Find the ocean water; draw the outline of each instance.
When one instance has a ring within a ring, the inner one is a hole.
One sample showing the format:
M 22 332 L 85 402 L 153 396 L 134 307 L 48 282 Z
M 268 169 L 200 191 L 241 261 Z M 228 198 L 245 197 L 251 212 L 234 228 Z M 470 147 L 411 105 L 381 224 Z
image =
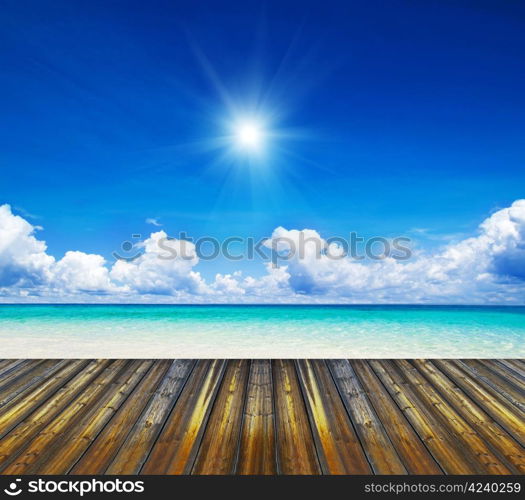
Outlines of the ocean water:
M 201 306 L 111 305 L 0 305 L 0 357 L 85 358 L 98 357 L 121 358 L 236 358 L 414 358 L 418 357 L 483 358 L 525 358 L 525 307 L 403 306 Z

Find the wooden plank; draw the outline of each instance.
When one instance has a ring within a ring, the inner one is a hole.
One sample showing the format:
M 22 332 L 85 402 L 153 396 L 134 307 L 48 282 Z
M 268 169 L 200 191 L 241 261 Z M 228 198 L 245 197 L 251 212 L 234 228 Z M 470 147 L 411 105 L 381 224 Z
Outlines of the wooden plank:
M 241 434 L 237 470 L 237 474 L 250 475 L 271 475 L 277 473 L 275 442 L 275 419 L 271 360 L 251 360 L 250 372 L 247 391 L 247 395 Z
M 108 424 L 93 442 L 69 474 L 84 474 L 88 475 L 103 474 L 125 441 L 134 425 L 148 403 L 150 398 L 158 388 L 159 383 L 173 363 L 167 359 L 155 363 L 152 368 L 145 376 Z
M 34 385 L 57 372 L 69 362 L 66 360 L 59 361 L 55 360 L 46 360 L 36 366 L 30 371 L 20 377 L 7 388 L 3 390 L 0 390 L 0 409 L 2 408 L 10 402 L 24 396 L 24 393 L 30 391 Z
M 454 407 L 477 431 L 480 436 L 512 466 L 512 473 L 525 473 L 525 450 L 496 422 L 474 401 L 472 400 L 429 360 L 414 360 L 413 363 L 417 368 L 429 381 Z
M 200 475 L 223 474 L 234 474 L 236 467 L 239 441 L 249 370 L 249 362 L 245 360 L 230 360 L 227 367 L 202 440 L 192 473 Z
M 62 387 L 74 376 L 84 369 L 88 370 L 89 360 L 79 360 L 77 361 L 70 361 L 59 371 L 51 376 L 29 392 L 20 397 L 10 401 L 0 409 L 0 438 L 6 435 L 7 433 L 21 422 L 37 408 L 46 402 L 46 400 Z
M 524 367 L 517 362 L 517 360 L 505 359 L 498 359 L 497 362 L 503 365 L 510 370 L 515 374 L 517 374 L 522 382 L 525 382 L 525 367 Z
M 0 392 L 8 391 L 10 387 L 14 385 L 20 378 L 25 376 L 33 370 L 44 362 L 44 360 L 23 360 L 22 362 L 15 365 L 10 370 L 5 373 L 0 382 Z
M 226 363 L 224 360 L 203 360 L 198 362 L 190 377 L 152 451 L 141 472 L 145 474 L 187 474 L 191 471 L 205 427 L 223 375 Z
M 82 392 L 58 415 L 47 424 L 32 441 L 23 443 L 20 449 L 7 448 L 2 442 L 3 455 L 10 456 L 2 468 L 2 474 L 22 474 L 31 467 L 48 448 L 55 438 L 59 438 L 82 417 L 85 411 L 92 407 L 107 390 L 111 389 L 112 382 L 127 368 L 129 363 L 125 360 L 116 360 L 103 370 L 99 377 Z M 16 440 L 8 444 L 20 445 L 20 441 Z
M 33 465 L 27 469 L 27 473 L 42 474 L 67 474 L 106 425 L 113 417 L 121 405 L 125 402 L 129 395 L 150 369 L 153 363 L 149 360 L 138 360 L 129 363 L 129 367 L 100 401 L 89 410 L 84 412 L 81 419 L 57 440 L 50 444 Z
M 1 374 L 5 367 L 14 362 L 19 362 L 22 360 L 14 359 L 0 359 L 0 380 L 1 378 Z
M 523 385 L 518 382 L 518 386 L 517 387 L 510 381 L 508 376 L 503 375 L 503 378 L 497 375 L 497 367 L 491 368 L 487 366 L 481 360 L 461 360 L 460 362 L 466 366 L 477 379 L 477 380 L 496 391 L 502 396 L 523 412 L 525 412 L 525 392 L 523 389 Z
M 493 418 L 523 446 L 525 446 L 525 431 L 523 423 L 523 417 L 517 408 L 504 398 L 499 399 L 494 397 L 494 391 L 481 384 L 470 375 L 461 369 L 461 365 L 456 364 L 453 360 L 434 360 L 433 363 L 442 371 L 459 387 L 472 399 L 482 404 L 485 411 Z
M 499 360 L 494 360 L 484 359 L 478 361 L 492 372 L 496 374 L 499 379 L 504 382 L 509 384 L 521 392 L 521 399 L 525 398 L 524 397 L 525 391 L 525 378 L 514 370 L 505 365 Z
M 2 365 L 0 367 L 0 387 L 2 383 L 3 384 L 5 379 L 12 371 L 17 369 L 17 367 L 22 366 L 27 364 L 32 360 L 24 359 L 16 359 L 14 360 L 4 360 Z
M 442 426 L 458 439 L 470 451 L 472 456 L 486 469 L 486 474 L 509 474 L 513 472 L 486 444 L 479 436 L 475 427 L 471 426 L 431 385 L 425 377 L 411 364 L 406 360 L 396 360 L 391 364 L 397 366 L 397 371 L 415 392 L 419 398 L 436 417 L 442 422 Z
M 389 364 L 383 360 L 369 360 L 370 364 L 402 411 L 445 472 L 451 474 L 481 474 L 486 471 L 478 462 L 474 461 L 469 454 L 442 426 L 433 414 L 424 405 L 407 384 L 401 383 Z
M 317 456 L 306 408 L 302 396 L 293 362 L 289 360 L 273 360 L 273 374 L 276 420 L 276 443 L 277 449 L 278 471 L 283 474 L 321 474 L 321 468 Z
M 107 467 L 106 474 L 138 474 L 145 462 L 179 396 L 196 362 L 189 360 L 173 360 L 168 370 L 142 414 L 130 431 L 123 446 L 119 450 L 115 457 Z
M 42 394 L 37 391 L 29 398 L 20 403 L 20 408 L 13 408 L 11 412 L 2 416 L 0 420 L 2 430 L 14 429 L 0 441 L 0 470 L 4 468 L 16 458 L 27 445 L 42 429 L 51 424 L 57 416 L 69 405 L 80 399 L 81 403 L 86 404 L 84 398 L 89 395 L 90 390 L 97 387 L 103 376 L 98 377 L 105 370 L 113 369 L 109 360 L 96 360 L 89 363 L 84 370 L 79 372 L 68 382 L 68 373 L 61 379 L 59 378 L 58 383 L 67 383 L 32 413 L 33 407 L 46 399 L 48 389 L 53 392 L 57 389 L 51 381 L 50 387 L 42 387 Z M 22 422 L 21 418 L 30 413 L 29 417 Z M 83 392 L 89 384 L 89 391 Z
M 367 362 L 363 360 L 351 360 L 351 364 L 367 395 L 398 454 L 409 473 L 414 474 L 442 474 L 442 471 L 419 437 L 378 378 Z
M 329 371 L 324 361 L 308 360 L 298 360 L 297 365 L 299 380 L 302 389 L 319 458 L 323 473 L 328 474 L 369 474 L 371 470 L 360 442 L 354 430 Z
M 141 360 L 0 360 L 0 403 L 0 474 L 63 473 L 257 474 L 384 473 L 436 474 L 441 473 L 524 473 L 524 414 L 515 404 L 524 393 L 521 360 L 371 360 L 272 360 L 198 360 Z
M 386 432 L 353 369 L 348 360 L 327 360 L 326 362 L 337 386 L 343 403 L 355 427 L 358 436 L 375 474 L 406 474 L 407 471 Z

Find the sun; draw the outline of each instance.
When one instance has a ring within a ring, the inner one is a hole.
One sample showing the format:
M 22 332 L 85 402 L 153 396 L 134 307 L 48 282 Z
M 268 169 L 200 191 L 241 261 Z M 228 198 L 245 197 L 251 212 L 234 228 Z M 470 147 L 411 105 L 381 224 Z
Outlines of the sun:
M 264 131 L 262 125 L 256 121 L 252 120 L 243 120 L 236 124 L 234 132 L 234 137 L 236 145 L 241 149 L 248 152 L 256 152 L 261 150 L 264 142 Z

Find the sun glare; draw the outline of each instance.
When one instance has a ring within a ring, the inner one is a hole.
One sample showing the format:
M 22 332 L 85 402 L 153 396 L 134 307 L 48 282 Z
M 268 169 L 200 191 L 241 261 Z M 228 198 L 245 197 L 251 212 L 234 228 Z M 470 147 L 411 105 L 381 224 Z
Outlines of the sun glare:
M 257 151 L 262 147 L 264 134 L 261 125 L 256 122 L 250 121 L 243 121 L 236 126 L 235 133 L 235 139 L 238 146 L 243 149 L 249 151 Z

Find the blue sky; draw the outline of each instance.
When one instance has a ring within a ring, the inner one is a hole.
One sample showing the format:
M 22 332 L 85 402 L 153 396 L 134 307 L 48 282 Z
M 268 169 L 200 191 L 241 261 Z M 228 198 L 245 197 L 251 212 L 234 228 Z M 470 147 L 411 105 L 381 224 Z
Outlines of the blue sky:
M 58 259 L 69 249 L 99 254 L 106 258 L 134 233 L 148 234 L 155 228 L 144 221 L 155 217 L 169 235 L 184 231 L 193 236 L 269 236 L 276 227 L 316 229 L 323 237 L 356 231 L 364 236 L 416 235 L 422 247 L 436 246 L 447 235 L 470 235 L 485 217 L 522 197 L 525 184 L 524 152 L 525 7 L 517 2 L 456 1 L 426 2 L 399 1 L 381 2 L 168 2 L 154 0 L 146 2 L 4 1 L 0 15 L 3 28 L 0 35 L 1 177 L 0 201 L 34 225 L 45 227 L 38 235 Z M 226 133 L 232 108 L 269 117 L 266 155 L 256 163 L 214 145 Z M 217 262 L 201 264 L 204 277 L 243 268 L 256 274 L 265 270 L 258 264 Z

